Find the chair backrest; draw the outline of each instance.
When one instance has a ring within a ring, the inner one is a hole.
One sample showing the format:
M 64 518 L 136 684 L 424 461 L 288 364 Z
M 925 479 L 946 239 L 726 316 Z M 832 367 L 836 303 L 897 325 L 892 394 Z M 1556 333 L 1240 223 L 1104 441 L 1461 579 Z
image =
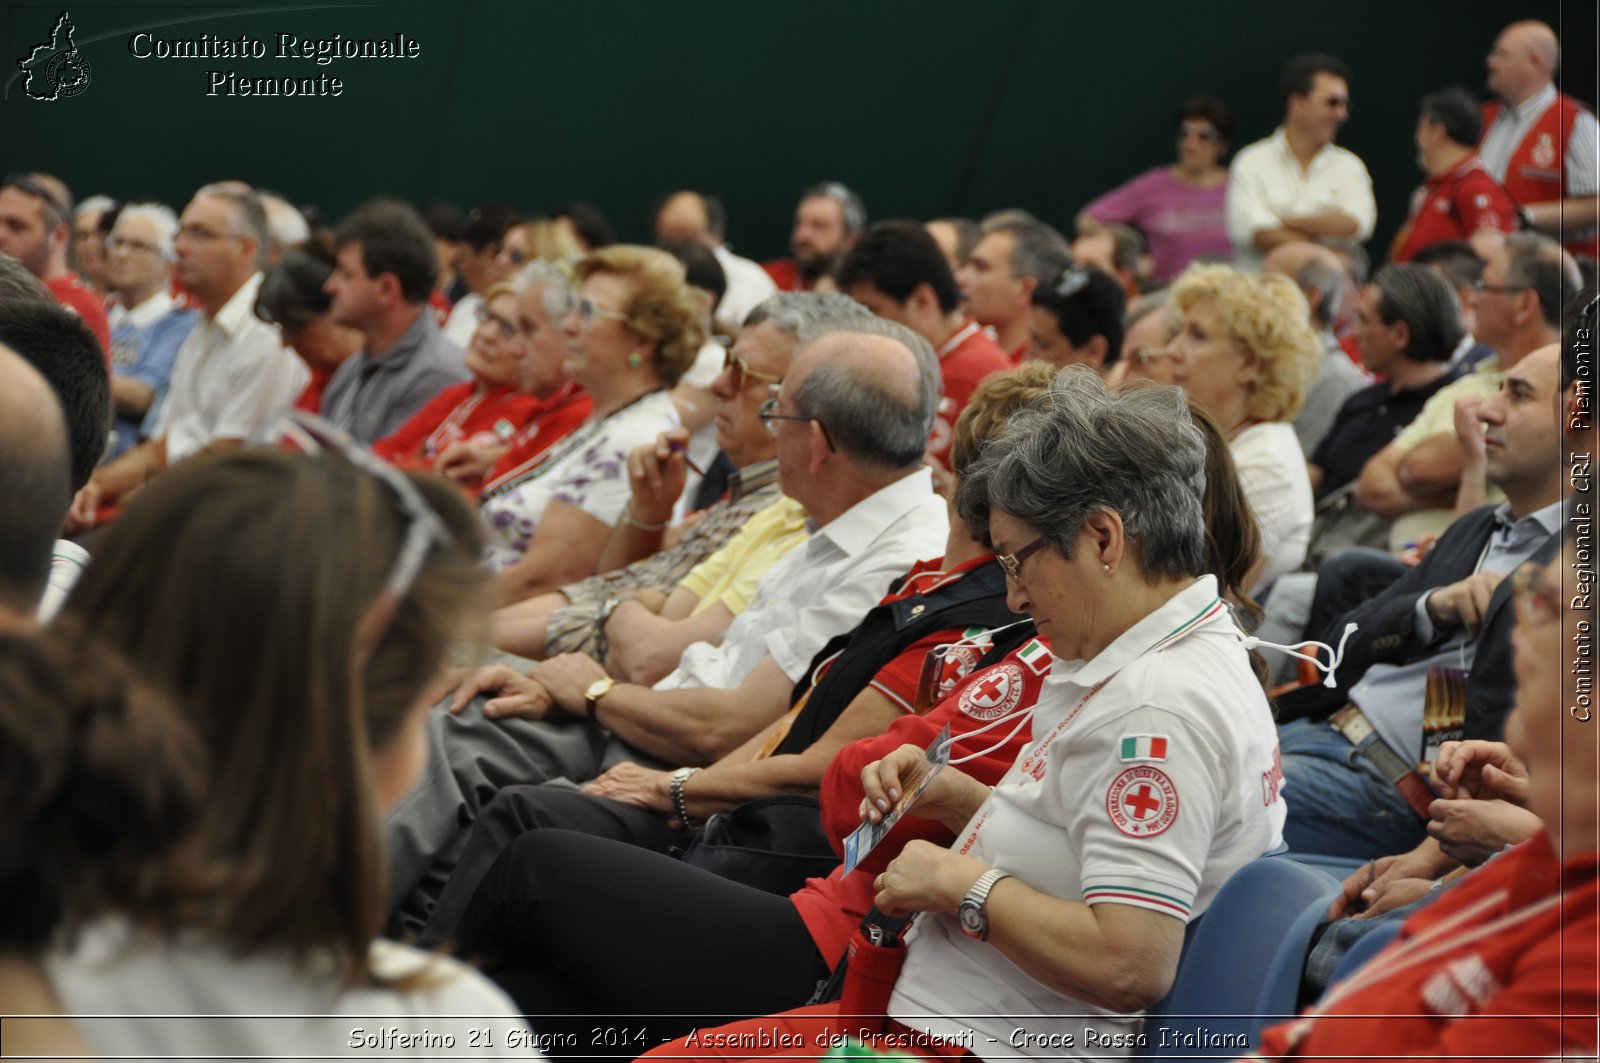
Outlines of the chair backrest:
M 1298 1001 L 1309 951 L 1316 926 L 1325 920 L 1330 894 L 1314 899 L 1284 932 L 1266 975 L 1254 1009 L 1256 1014 L 1251 1031 L 1251 1046 L 1259 1044 L 1261 1032 L 1268 1026 L 1288 1020 L 1298 1013 Z
M 1338 882 L 1324 871 L 1277 856 L 1259 858 L 1236 872 L 1218 892 L 1187 947 L 1171 992 L 1146 1020 L 1143 1058 L 1198 1057 L 1237 1057 L 1247 1049 L 1259 1000 L 1285 937 L 1306 912 L 1319 904 L 1324 909 L 1338 888 Z M 1303 962 L 1307 941 L 1301 941 L 1300 950 Z

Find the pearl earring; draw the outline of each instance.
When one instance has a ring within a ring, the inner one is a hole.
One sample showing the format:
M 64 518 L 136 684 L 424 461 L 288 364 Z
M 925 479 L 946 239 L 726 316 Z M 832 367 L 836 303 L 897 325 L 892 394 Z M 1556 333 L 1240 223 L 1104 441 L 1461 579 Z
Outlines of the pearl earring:
M 1111 565 L 1107 563 L 1102 566 L 1103 570 L 1109 575 L 1112 570 Z

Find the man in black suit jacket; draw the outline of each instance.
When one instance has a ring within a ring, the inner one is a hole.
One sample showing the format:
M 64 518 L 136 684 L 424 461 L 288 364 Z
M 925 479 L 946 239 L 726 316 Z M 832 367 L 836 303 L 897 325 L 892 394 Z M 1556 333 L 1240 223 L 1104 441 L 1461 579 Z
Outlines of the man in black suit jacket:
M 1407 850 L 1424 838 L 1429 790 L 1416 771 L 1427 766 L 1439 742 L 1455 738 L 1497 738 L 1514 696 L 1509 637 L 1514 620 L 1507 574 L 1529 559 L 1555 557 L 1564 479 L 1561 442 L 1563 381 L 1558 346 L 1553 345 L 1532 353 L 1506 374 L 1499 393 L 1479 408 L 1487 478 L 1506 493 L 1507 504 L 1477 509 L 1455 521 L 1420 565 L 1340 622 L 1358 624 L 1336 672 L 1337 689 L 1313 686 L 1286 695 L 1280 703 L 1284 716 L 1308 716 L 1280 727 L 1288 820 L 1283 833 L 1291 849 L 1365 859 Z M 1361 720 L 1339 711 L 1348 703 L 1358 707 Z

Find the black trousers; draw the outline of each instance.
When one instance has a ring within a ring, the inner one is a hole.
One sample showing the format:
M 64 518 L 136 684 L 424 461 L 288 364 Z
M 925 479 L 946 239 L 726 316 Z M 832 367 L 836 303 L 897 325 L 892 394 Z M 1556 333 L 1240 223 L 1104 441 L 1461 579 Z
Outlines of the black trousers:
M 548 828 L 524 832 L 493 862 L 457 927 L 461 952 L 482 960 L 486 973 L 511 995 L 542 1036 L 547 1055 L 629 1058 L 698 1027 L 768 1014 L 804 1004 L 829 968 L 792 903 L 786 898 L 737 883 L 625 841 Z

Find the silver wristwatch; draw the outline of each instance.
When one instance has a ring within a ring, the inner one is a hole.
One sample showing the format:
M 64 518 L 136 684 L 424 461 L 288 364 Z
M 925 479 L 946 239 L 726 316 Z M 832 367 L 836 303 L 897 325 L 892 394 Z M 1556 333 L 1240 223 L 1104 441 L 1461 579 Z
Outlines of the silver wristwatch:
M 993 868 L 980 876 L 966 894 L 958 908 L 957 915 L 962 931 L 979 942 L 987 939 L 989 927 L 986 905 L 989 896 L 997 881 L 1013 876 L 998 868 Z

